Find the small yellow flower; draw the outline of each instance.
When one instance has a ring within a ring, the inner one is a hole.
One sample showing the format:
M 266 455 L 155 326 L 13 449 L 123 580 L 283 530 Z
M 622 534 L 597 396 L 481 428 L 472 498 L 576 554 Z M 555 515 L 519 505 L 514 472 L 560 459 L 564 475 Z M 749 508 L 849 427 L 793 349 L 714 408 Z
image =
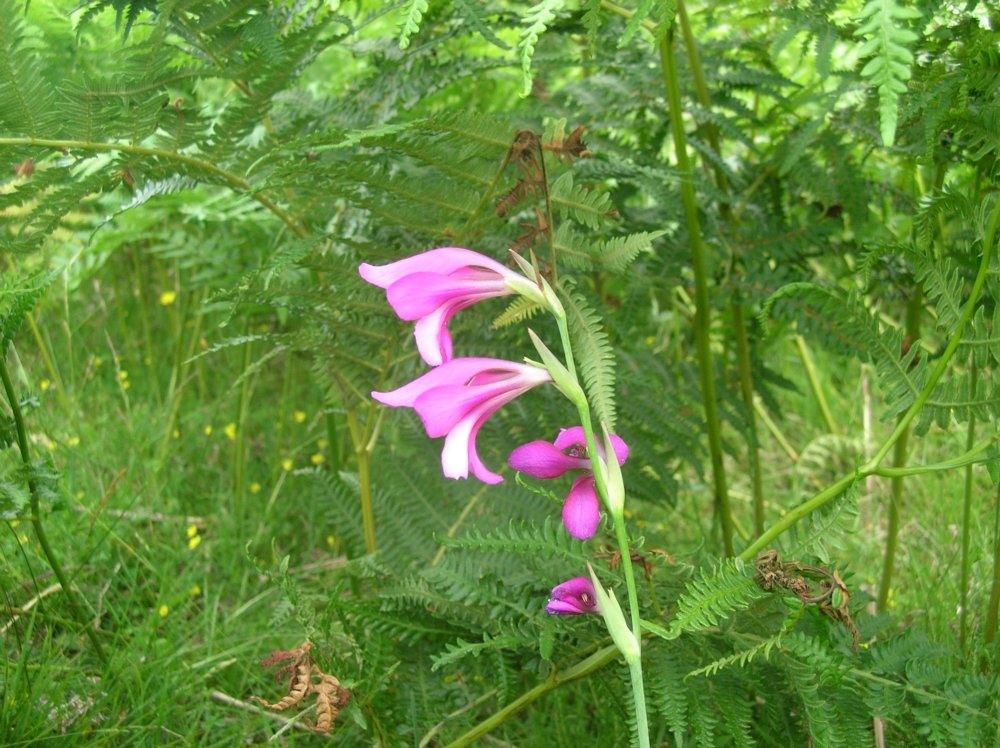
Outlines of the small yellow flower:
M 191 524 L 187 529 L 186 534 L 188 538 L 192 538 L 197 535 L 199 531 L 197 525 Z
M 39 382 L 39 389 L 43 392 L 47 391 L 51 385 L 50 380 L 44 379 Z
M 46 445 L 47 449 L 51 452 L 56 450 L 58 445 L 54 442 L 50 441 L 48 441 Z
M 179 439 L 180 435 L 180 433 L 178 429 L 174 429 L 172 432 L 172 437 L 175 439 Z
M 152 364 L 152 360 L 149 356 L 145 356 L 143 360 L 144 365 L 149 366 L 153 365 Z
M 98 367 L 102 365 L 103 364 L 103 360 L 100 356 L 95 356 L 93 359 L 93 365 L 94 367 Z
M 131 383 L 127 381 L 123 381 L 121 385 L 123 391 L 129 389 L 131 385 Z
M 169 614 L 169 607 L 166 605 L 161 605 L 158 610 L 158 613 L 161 618 L 166 618 Z
M 123 369 L 123 370 L 119 371 L 119 372 L 118 376 L 121 381 L 123 381 L 127 379 L 129 375 L 128 371 Z
M 211 435 L 213 431 L 213 427 L 210 425 L 206 425 L 203 430 L 203 431 L 206 436 L 210 436 Z
M 251 494 L 258 494 L 261 490 L 261 486 L 258 482 L 254 482 L 250 484 L 249 490 Z
M 294 462 L 291 458 L 287 458 L 281 461 L 281 465 L 282 469 L 287 472 L 292 470 L 294 466 Z
M 335 544 L 335 540 L 334 536 L 330 535 L 329 534 L 326 538 L 326 542 L 328 546 L 332 548 Z
M 73 436 L 68 438 L 67 442 L 69 446 L 78 446 L 81 441 L 79 436 Z
M 199 546 L 202 540 L 201 536 L 197 534 L 191 537 L 190 537 L 187 543 L 189 550 L 195 550 Z
M 175 291 L 170 290 L 168 291 L 164 291 L 160 296 L 160 304 L 163 306 L 168 306 L 173 304 L 176 300 L 177 295 Z
M 328 440 L 324 438 L 325 439 L 320 439 L 317 444 L 319 449 L 325 449 L 329 446 L 329 442 Z
M 202 594 L 202 590 L 199 585 L 195 585 L 190 588 L 189 593 L 191 597 L 197 597 Z
M 321 453 L 318 453 L 311 455 L 310 460 L 312 464 L 317 465 L 321 465 L 325 461 L 325 457 Z
M 300 410 L 296 410 L 293 414 L 293 420 L 297 423 L 301 424 L 306 421 L 307 416 L 305 412 Z
M 224 428 L 224 432 L 226 436 L 230 441 L 235 440 L 237 432 L 237 427 L 235 423 L 228 423 Z
M 81 490 L 76 493 L 76 499 L 79 500 L 83 500 L 85 496 L 85 491 Z

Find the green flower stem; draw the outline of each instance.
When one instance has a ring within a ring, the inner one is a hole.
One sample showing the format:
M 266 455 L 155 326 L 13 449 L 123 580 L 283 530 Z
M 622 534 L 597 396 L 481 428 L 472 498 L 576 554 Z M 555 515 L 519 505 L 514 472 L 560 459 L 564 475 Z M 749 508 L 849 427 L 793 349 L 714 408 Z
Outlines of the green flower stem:
M 1000 200 L 997 200 L 989 217 L 984 238 L 981 262 L 968 299 L 950 340 L 913 404 L 899 420 L 895 428 L 870 461 L 851 474 L 844 476 L 827 488 L 788 512 L 738 556 L 744 560 L 752 559 L 775 539 L 807 515 L 819 509 L 849 488 L 854 482 L 878 471 L 880 464 L 928 400 L 952 359 L 961 341 L 965 327 L 975 312 L 990 266 L 1000 218 Z
M 832 434 L 838 431 L 837 427 L 820 381 L 817 370 L 810 351 L 803 336 L 795 335 L 796 348 L 806 373 L 809 384 L 815 398 L 828 432 Z
M 244 499 L 246 479 L 245 473 L 246 459 L 246 429 L 249 413 L 249 406 L 252 388 L 252 377 L 248 372 L 251 368 L 253 352 L 253 340 L 248 340 L 244 345 L 241 375 L 242 379 L 237 406 L 236 425 L 237 430 L 233 444 L 232 471 L 234 506 L 234 513 L 238 527 L 242 525 L 244 517 Z M 250 338 L 251 332 L 251 326 L 249 315 L 246 320 L 245 335 Z
M 361 502 L 363 529 L 366 553 L 370 554 L 375 552 L 377 548 L 375 533 L 375 525 L 373 507 L 370 458 L 371 453 L 366 444 L 366 437 L 358 420 L 355 408 L 347 405 L 345 409 L 347 423 L 354 447 L 354 452 L 358 470 L 359 490 Z
M 649 732 L 641 662 L 641 621 L 635 575 L 624 517 L 621 512 L 611 512 L 627 590 L 632 631 L 640 651 L 640 656 L 635 663 L 630 663 L 630 674 L 640 748 L 649 748 Z M 601 501 L 605 507 L 610 507 L 606 470 L 598 456 L 601 452 L 597 445 L 589 403 L 584 398 L 576 402 L 595 479 L 595 485 Z M 578 380 L 566 318 L 556 316 L 566 365 L 574 380 Z M 609 454 L 606 459 L 615 459 L 614 454 Z
M 32 515 L 31 522 L 40 546 L 65 595 L 73 617 L 82 628 L 90 640 L 96 654 L 103 665 L 107 666 L 108 660 L 96 633 L 89 623 L 59 560 L 49 542 L 42 520 L 38 486 L 31 474 L 30 452 L 24 420 L 14 388 L 6 366 L 5 352 L 0 351 L 0 379 L 10 406 L 16 430 L 18 446 L 22 461 L 28 473 L 28 483 Z
M 81 150 L 110 153 L 117 152 L 159 158 L 184 164 L 192 168 L 220 179 L 237 192 L 245 193 L 270 211 L 277 217 L 299 238 L 307 238 L 310 232 L 300 223 L 276 204 L 265 194 L 254 190 L 253 186 L 242 178 L 209 161 L 168 150 L 123 143 L 109 143 L 77 140 L 45 139 L 25 137 L 1 137 L 0 146 L 26 146 L 60 150 Z
M 691 164 L 688 157 L 677 73 L 672 50 L 672 34 L 660 42 L 660 55 L 669 108 L 669 114 L 680 178 L 680 190 L 690 243 L 695 283 L 695 309 L 694 329 L 698 360 L 699 374 L 713 474 L 715 509 L 720 522 L 725 555 L 733 556 L 733 525 L 723 458 L 721 431 L 716 405 L 717 399 L 713 374 L 713 361 L 710 347 L 711 313 L 708 291 L 706 251 L 702 241 L 696 198 L 693 185 Z
M 965 468 L 962 523 L 960 580 L 959 639 L 960 647 L 963 657 L 967 656 L 968 640 L 968 604 L 971 564 L 970 554 L 973 481 L 973 463 L 968 463 Z M 966 445 L 967 451 L 973 449 L 976 431 L 976 415 L 971 415 L 968 422 Z M 978 369 L 973 359 L 969 372 L 970 388 L 970 399 L 975 399 L 977 390 L 978 376 Z
M 493 731 L 510 718 L 551 691 L 585 677 L 595 672 L 619 657 L 619 653 L 616 645 L 612 644 L 601 649 L 563 671 L 554 671 L 547 679 L 483 721 L 454 741 L 448 744 L 444 748 L 464 748 Z

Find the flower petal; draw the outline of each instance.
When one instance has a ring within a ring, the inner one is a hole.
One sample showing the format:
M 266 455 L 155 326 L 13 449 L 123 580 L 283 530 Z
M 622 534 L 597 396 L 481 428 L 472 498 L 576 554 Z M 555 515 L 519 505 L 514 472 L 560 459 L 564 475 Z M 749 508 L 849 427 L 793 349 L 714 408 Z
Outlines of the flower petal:
M 452 358 L 452 338 L 447 326 L 450 319 L 461 307 L 456 305 L 452 307 L 443 306 L 431 314 L 420 319 L 415 325 L 414 334 L 418 350 L 423 360 L 430 366 L 438 366 Z
M 588 469 L 590 465 L 589 460 L 568 456 L 551 444 L 545 441 L 539 440 L 519 446 L 509 455 L 508 464 L 512 469 L 529 475 L 537 479 L 550 479 L 558 477 L 570 470 L 581 469 Z
M 538 367 L 529 367 L 500 359 L 480 358 L 461 358 L 448 361 L 432 369 L 416 379 L 391 392 L 372 392 L 372 397 L 379 402 L 392 407 L 412 407 L 417 398 L 425 392 L 436 387 L 452 385 L 463 385 L 484 372 L 492 370 L 511 370 L 511 367 L 538 369 Z
M 470 279 L 466 280 L 452 276 L 426 272 L 417 272 L 409 275 L 392 284 L 387 290 L 387 299 L 392 308 L 401 319 L 413 321 L 430 314 L 443 305 L 447 305 L 460 300 L 465 302 L 466 306 L 491 297 L 508 295 L 512 292 L 507 287 L 502 277 L 492 274 L 484 278 Z
M 363 279 L 372 284 L 386 289 L 408 275 L 418 272 L 448 274 L 465 267 L 483 267 L 494 271 L 502 275 L 517 275 L 501 264 L 481 254 L 468 249 L 445 247 L 431 250 L 382 266 L 374 266 L 364 262 L 359 267 L 359 272 Z
M 554 446 L 560 450 L 564 450 L 574 447 L 586 449 L 586 439 L 584 430 L 580 425 L 566 429 L 562 429 L 554 442 Z M 625 442 L 618 435 L 611 434 L 610 438 L 619 464 L 624 464 L 628 457 L 629 449 Z M 601 444 L 598 438 L 597 445 L 601 451 Z
M 565 615 L 575 615 L 589 613 L 601 614 L 592 581 L 587 577 L 575 577 L 557 586 L 550 592 L 550 599 L 545 610 L 550 614 Z
M 594 477 L 590 474 L 586 474 L 575 480 L 564 502 L 562 513 L 563 522 L 569 534 L 580 540 L 586 540 L 593 536 L 600 523 L 600 515 L 599 502 L 595 489 Z

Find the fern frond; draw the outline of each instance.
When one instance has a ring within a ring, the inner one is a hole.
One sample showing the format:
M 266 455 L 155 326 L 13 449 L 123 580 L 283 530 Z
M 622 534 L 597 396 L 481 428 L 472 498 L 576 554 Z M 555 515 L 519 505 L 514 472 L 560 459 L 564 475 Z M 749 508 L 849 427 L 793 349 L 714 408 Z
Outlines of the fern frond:
M 603 422 L 610 431 L 614 431 L 616 419 L 615 396 L 615 362 L 614 353 L 601 319 L 580 294 L 576 293 L 568 282 L 560 283 L 564 292 L 562 296 L 577 366 L 585 385 L 591 406 L 598 421 Z
M 52 110 L 52 88 L 43 77 L 41 59 L 27 42 L 27 37 L 21 18 L 23 7 L 14 0 L 0 0 L 0 129 L 11 133 L 39 137 L 52 136 L 58 128 L 58 116 Z
M 765 594 L 754 580 L 754 570 L 737 559 L 725 559 L 711 570 L 705 569 L 700 571 L 698 577 L 689 584 L 677 603 L 677 609 L 669 630 L 671 636 L 679 636 L 683 633 L 714 627 L 734 613 L 747 607 Z
M 893 145 L 898 121 L 899 97 L 906 89 L 905 82 L 911 77 L 910 66 L 914 58 L 908 46 L 919 38 L 916 34 L 900 26 L 900 22 L 921 18 L 922 14 L 917 9 L 897 4 L 895 0 L 871 0 L 862 8 L 860 16 L 863 23 L 854 35 L 868 38 L 858 52 L 859 58 L 872 57 L 861 71 L 861 76 L 867 78 L 878 88 L 882 140 L 887 148 Z
M 540 37 L 546 30 L 549 23 L 555 18 L 556 14 L 565 4 L 565 0 L 541 0 L 526 12 L 523 18 L 525 24 L 517 44 L 522 73 L 522 96 L 527 96 L 531 91 L 533 82 L 532 69 L 532 62 L 536 46 Z
M 408 0 L 404 12 L 404 17 L 400 27 L 399 38 L 399 45 L 400 49 L 405 49 L 409 46 L 411 36 L 418 33 L 423 15 L 427 12 L 429 5 L 428 0 Z

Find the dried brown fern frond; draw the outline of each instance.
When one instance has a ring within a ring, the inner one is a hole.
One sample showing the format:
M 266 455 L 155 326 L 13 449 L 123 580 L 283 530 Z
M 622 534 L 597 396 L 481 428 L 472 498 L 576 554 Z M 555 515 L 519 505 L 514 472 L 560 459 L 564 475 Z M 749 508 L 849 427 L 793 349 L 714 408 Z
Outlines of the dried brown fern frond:
M 280 678 L 287 674 L 291 675 L 286 695 L 274 704 L 255 696 L 251 698 L 266 708 L 276 711 L 283 711 L 299 705 L 309 696 L 315 694 L 316 698 L 317 720 L 314 724 L 306 722 L 307 726 L 315 732 L 325 734 L 331 732 L 336 718 L 340 711 L 347 703 L 350 697 L 350 693 L 335 676 L 323 672 L 310 657 L 311 643 L 307 641 L 297 649 L 275 651 L 267 658 L 261 661 L 262 667 L 269 668 L 282 663 L 287 663 L 276 672 L 276 677 Z

